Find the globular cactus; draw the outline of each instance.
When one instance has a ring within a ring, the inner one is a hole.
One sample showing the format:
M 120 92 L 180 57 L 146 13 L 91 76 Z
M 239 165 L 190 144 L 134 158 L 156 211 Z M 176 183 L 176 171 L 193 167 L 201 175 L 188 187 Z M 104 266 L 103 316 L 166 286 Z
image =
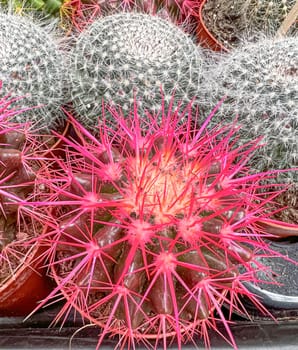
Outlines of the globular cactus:
M 211 122 L 211 126 L 220 123 L 231 122 L 237 116 L 238 122 L 241 126 L 240 133 L 243 144 L 256 137 L 263 137 L 262 141 L 265 145 L 256 154 L 250 164 L 254 169 L 260 172 L 270 169 L 287 169 L 297 167 L 298 163 L 298 37 L 289 37 L 281 39 L 264 38 L 256 43 L 245 43 L 240 47 L 233 50 L 213 63 L 206 72 L 205 84 L 202 88 L 203 94 L 201 103 L 206 106 L 206 114 L 214 102 L 227 97 L 215 117 Z M 285 181 L 298 183 L 298 171 L 278 175 Z
M 202 55 L 200 50 L 183 31 L 169 22 L 154 16 L 144 14 L 122 13 L 105 17 L 97 20 L 79 36 L 75 47 L 72 53 L 71 76 L 71 92 L 73 105 L 78 118 L 86 127 L 93 128 L 97 123 L 97 118 L 101 110 L 102 99 L 111 104 L 120 106 L 127 112 L 133 104 L 135 96 L 139 101 L 139 107 L 142 112 L 148 110 L 155 111 L 159 108 L 163 93 L 167 103 L 171 100 L 172 94 L 185 105 L 198 93 L 202 66 Z
M 251 1 L 246 17 L 247 17 L 250 29 L 253 29 L 257 31 L 261 31 L 269 33 L 275 33 L 279 28 L 283 21 L 296 3 L 296 0 L 259 0 L 255 1 Z M 292 29 L 293 32 L 298 33 L 298 23 L 296 22 Z
M 0 80 L 2 80 L 3 85 L 0 96 L 4 96 L 10 93 L 12 97 L 17 96 L 24 97 L 14 102 L 13 106 L 20 109 L 36 107 L 14 117 L 16 122 L 30 121 L 37 128 L 44 130 L 48 130 L 59 124 L 63 115 L 60 109 L 63 104 L 67 102 L 67 77 L 66 54 L 59 49 L 58 45 L 50 33 L 40 26 L 32 22 L 29 18 L 0 13 Z
M 296 0 L 212 0 L 208 0 L 204 6 L 202 14 L 208 29 L 214 36 L 218 40 L 227 48 L 231 48 L 239 45 L 242 37 L 253 36 L 258 37 L 258 33 L 262 32 L 268 35 L 274 35 L 296 2 Z M 298 33 L 298 24 L 296 22 L 291 29 L 291 33 Z
M 217 329 L 216 321 L 220 321 L 226 329 L 231 345 L 236 349 L 236 345 L 229 327 L 229 322 L 221 309 L 223 303 L 230 307 L 230 311 L 246 312 L 240 298 L 244 295 L 265 313 L 264 307 L 244 285 L 249 282 L 257 282 L 256 274 L 264 268 L 257 262 L 258 256 L 274 255 L 265 239 L 268 235 L 258 224 L 258 220 L 269 216 L 271 203 L 278 192 L 271 191 L 266 198 L 266 187 L 260 183 L 271 174 L 252 174 L 246 166 L 247 160 L 258 146 L 254 141 L 237 149 L 233 140 L 236 132 L 235 125 L 206 131 L 206 126 L 212 117 L 208 118 L 202 127 L 193 124 L 194 116 L 189 113 L 182 124 L 179 110 L 163 110 L 161 124 L 158 115 L 151 115 L 148 130 L 144 131 L 139 127 L 143 116 L 135 109 L 128 119 L 110 107 L 109 111 L 114 116 L 117 128 L 106 119 L 98 125 L 100 137 L 95 137 L 74 119 L 69 117 L 79 137 L 75 140 L 63 138 L 66 145 L 66 161 L 57 160 L 58 164 L 49 181 L 42 181 L 53 196 L 44 204 L 53 208 L 57 219 L 56 227 L 43 238 L 49 245 L 49 263 L 58 286 L 40 306 L 53 299 L 55 294 L 64 295 L 67 300 L 57 318 L 73 306 L 85 318 L 102 328 L 97 349 L 101 347 L 106 335 L 117 336 L 116 349 L 135 349 L 137 343 L 149 344 L 154 349 L 158 349 L 161 341 L 164 350 L 174 337 L 180 349 L 197 334 L 205 340 L 206 347 L 210 346 L 209 329 Z

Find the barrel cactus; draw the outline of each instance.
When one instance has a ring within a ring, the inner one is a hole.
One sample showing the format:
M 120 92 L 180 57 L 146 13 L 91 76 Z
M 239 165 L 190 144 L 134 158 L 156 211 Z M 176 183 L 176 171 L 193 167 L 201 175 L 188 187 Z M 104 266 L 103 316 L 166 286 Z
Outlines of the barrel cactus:
M 169 102 L 173 93 L 177 100 L 181 100 L 184 105 L 197 95 L 202 68 L 202 56 L 200 50 L 182 30 L 167 21 L 152 15 L 129 13 L 121 13 L 98 19 L 80 35 L 72 53 L 71 74 L 71 97 L 76 114 L 81 122 L 87 127 L 92 128 L 97 124 L 97 117 L 101 111 L 102 99 L 111 104 L 121 106 L 124 112 L 129 110 L 134 103 L 134 97 L 137 97 L 140 110 L 144 112 L 148 109 L 153 112 L 160 108 L 160 103 L 164 95 L 165 102 Z
M 49 264 L 58 287 L 41 303 L 41 307 L 57 295 L 64 295 L 66 302 L 57 318 L 64 318 L 63 311 L 68 314 L 68 308 L 74 307 L 83 317 L 102 328 L 99 338 L 98 349 L 107 335 L 117 336 L 116 349 L 135 349 L 137 343 L 149 344 L 154 349 L 158 349 L 161 341 L 165 350 L 173 338 L 177 339 L 179 349 L 196 335 L 201 336 L 209 348 L 209 329 L 217 329 L 217 321 L 222 322 L 228 334 L 228 340 L 236 350 L 236 345 L 229 327 L 228 316 L 223 313 L 221 307 L 225 303 L 231 311 L 246 312 L 240 298 L 246 296 L 265 313 L 264 307 L 244 285 L 248 282 L 257 282 L 256 273 L 264 268 L 257 260 L 258 256 L 274 255 L 264 237 L 270 237 L 263 228 L 258 225 L 258 220 L 269 215 L 271 202 L 278 192 L 270 191 L 268 199 L 259 189 L 267 190 L 260 182 L 271 174 L 252 174 L 246 166 L 247 159 L 258 146 L 254 141 L 241 148 L 236 148 L 233 139 L 236 132 L 235 125 L 205 130 L 211 115 L 202 127 L 195 125 L 190 128 L 195 118 L 189 113 L 182 124 L 180 112 L 164 109 L 161 124 L 157 115 L 151 115 L 148 130 L 144 131 L 139 127 L 143 116 L 135 109 L 128 119 L 110 106 L 117 128 L 107 120 L 99 124 L 99 136 L 95 137 L 73 118 L 69 118 L 80 139 L 75 140 L 64 138 L 67 163 L 57 159 L 58 166 L 49 180 L 43 182 L 53 196 L 43 204 L 53 207 L 57 222 L 43 240 L 49 243 Z
M 211 105 L 225 96 L 227 97 L 215 118 L 211 121 L 211 125 L 232 121 L 237 115 L 239 124 L 241 124 L 240 139 L 244 143 L 254 138 L 262 136 L 265 146 L 261 148 L 251 162 L 253 168 L 261 172 L 270 169 L 286 169 L 297 167 L 298 163 L 298 37 L 289 37 L 281 39 L 264 38 L 256 43 L 249 43 L 233 50 L 212 64 L 206 74 L 205 84 L 202 90 L 204 94 L 202 101 L 208 111 Z M 298 183 L 298 171 L 281 174 L 285 181 Z
M 62 116 L 60 109 L 61 105 L 67 101 L 67 81 L 65 53 L 60 50 L 57 43 L 50 33 L 44 28 L 34 23 L 28 18 L 17 15 L 2 14 L 0 16 L 0 79 L 3 84 L 0 97 L 10 93 L 12 97 L 17 96 L 24 97 L 13 103 L 14 107 L 18 107 L 19 109 L 37 107 L 24 113 L 15 116 L 15 121 L 20 122 L 29 121 L 37 128 L 45 130 L 49 130 L 59 123 Z

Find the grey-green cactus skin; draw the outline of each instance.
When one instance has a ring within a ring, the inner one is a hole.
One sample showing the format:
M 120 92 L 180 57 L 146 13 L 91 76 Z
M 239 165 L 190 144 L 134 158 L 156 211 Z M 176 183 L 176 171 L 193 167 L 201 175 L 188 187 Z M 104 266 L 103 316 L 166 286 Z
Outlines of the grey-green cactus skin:
M 77 116 L 85 126 L 93 128 L 101 111 L 102 100 L 112 105 L 119 106 L 125 112 L 132 108 L 135 97 L 138 101 L 138 107 L 140 112 L 148 111 L 153 112 L 160 109 L 163 94 L 166 102 L 175 94 L 175 100 L 187 103 L 197 95 L 202 68 L 202 55 L 200 50 L 182 30 L 169 22 L 156 16 L 136 13 L 121 13 L 105 17 L 96 21 L 80 35 L 72 54 L 71 74 L 71 88 L 72 100 Z
M 252 165 L 258 172 L 273 169 L 285 169 L 298 167 L 298 37 L 290 37 L 281 39 L 264 38 L 256 43 L 247 43 L 231 51 L 211 64 L 206 72 L 205 85 L 201 88 L 204 95 L 201 102 L 207 114 L 221 98 L 227 97 L 210 124 L 232 122 L 238 115 L 238 122 L 241 126 L 240 132 L 242 144 L 263 135 L 262 141 L 265 145 L 257 151 L 257 155 L 252 161 Z M 298 171 L 292 171 L 280 176 L 285 181 L 298 183 Z
M 2 81 L 1 97 L 9 94 L 13 97 L 22 97 L 12 105 L 18 108 L 34 108 L 15 117 L 15 121 L 20 122 L 31 122 L 33 127 L 45 131 L 49 130 L 60 123 L 63 115 L 61 111 L 61 105 L 67 102 L 67 79 L 65 54 L 59 49 L 55 39 L 42 27 L 34 23 L 28 18 L 22 17 L 18 15 L 0 14 L 0 81 Z

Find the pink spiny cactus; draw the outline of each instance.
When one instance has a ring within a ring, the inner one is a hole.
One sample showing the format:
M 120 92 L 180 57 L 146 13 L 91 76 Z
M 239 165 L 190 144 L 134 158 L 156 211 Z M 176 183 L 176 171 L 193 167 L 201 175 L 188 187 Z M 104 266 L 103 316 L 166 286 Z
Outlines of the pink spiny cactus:
M 12 118 L 21 113 L 26 113 L 26 110 L 16 110 L 12 106 L 16 99 L 6 96 L 0 99 L 0 287 L 3 292 L 6 282 L 16 275 L 17 271 L 25 265 L 33 262 L 29 258 L 31 253 L 35 250 L 36 244 L 30 243 L 31 239 L 39 234 L 43 231 L 43 227 L 41 218 L 45 214 L 45 210 L 38 211 L 29 206 L 29 202 L 36 199 L 35 194 L 42 191 L 41 186 L 37 180 L 37 175 L 43 164 L 43 155 L 45 151 L 42 144 L 39 140 L 38 136 L 31 132 L 29 123 L 16 123 L 11 121 Z M 0 311 L 3 309 L 3 294 L 1 294 Z M 36 263 L 32 264 L 32 270 L 36 267 Z
M 257 257 L 276 254 L 269 248 L 266 238 L 271 237 L 257 222 L 270 216 L 274 198 L 279 192 L 267 192 L 262 180 L 272 176 L 268 173 L 251 174 L 246 164 L 258 146 L 256 141 L 236 148 L 237 129 L 235 125 L 220 127 L 208 131 L 206 127 L 213 112 L 200 128 L 193 120 L 190 106 L 182 112 L 161 109 L 162 118 L 147 114 L 148 128 L 140 128 L 141 120 L 136 107 L 126 119 L 120 112 L 110 108 L 106 111 L 114 116 L 115 122 L 112 126 L 103 118 L 98 127 L 97 136 L 93 136 L 74 119 L 69 117 L 77 133 L 77 139 L 62 138 L 66 145 L 66 160 L 56 159 L 58 165 L 46 184 L 52 194 L 49 200 L 35 203 L 54 207 L 58 226 L 43 237 L 51 246 L 48 251 L 49 263 L 58 286 L 43 302 L 40 307 L 61 293 L 67 300 L 56 321 L 74 307 L 83 317 L 100 326 L 102 331 L 99 337 L 98 350 L 107 335 L 119 337 L 115 348 L 134 348 L 139 342 L 157 349 L 159 342 L 167 350 L 168 338 L 177 340 L 179 349 L 196 335 L 203 338 L 206 346 L 210 347 L 209 328 L 218 332 L 217 321 L 222 322 L 228 335 L 221 334 L 233 347 L 237 347 L 222 308 L 224 303 L 233 311 L 247 313 L 241 299 L 244 295 L 261 310 L 267 312 L 260 302 L 245 286 L 246 282 L 258 282 L 257 273 L 266 269 L 258 261 Z
M 108 0 L 99 2 L 95 0 L 88 1 L 80 0 L 67 0 L 62 6 L 60 11 L 62 16 L 68 18 L 76 29 L 80 31 L 93 22 L 95 18 L 125 11 L 139 12 L 157 15 L 170 20 L 177 24 L 185 27 L 185 29 L 191 32 L 194 30 L 193 20 L 198 17 L 199 6 L 201 1 L 199 0 Z

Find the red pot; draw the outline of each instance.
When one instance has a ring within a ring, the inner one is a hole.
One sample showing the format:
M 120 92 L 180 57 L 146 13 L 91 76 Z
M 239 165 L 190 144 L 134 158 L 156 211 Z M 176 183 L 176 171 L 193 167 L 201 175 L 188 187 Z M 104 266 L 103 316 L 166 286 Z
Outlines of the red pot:
M 205 24 L 204 21 L 202 13 L 205 5 L 208 0 L 203 0 L 199 8 L 199 13 L 197 27 L 197 32 L 196 30 L 198 42 L 204 47 L 211 49 L 214 51 L 221 51 L 226 52 L 229 50 L 224 46 L 210 33 Z
M 52 288 L 52 283 L 46 275 L 44 268 L 42 268 L 43 261 L 39 258 L 44 251 L 44 247 L 36 243 L 27 259 L 25 264 L 18 268 L 13 277 L 12 277 L 2 285 L 0 285 L 0 316 L 24 316 L 29 314 L 37 306 L 38 302 L 47 296 L 50 292 Z

